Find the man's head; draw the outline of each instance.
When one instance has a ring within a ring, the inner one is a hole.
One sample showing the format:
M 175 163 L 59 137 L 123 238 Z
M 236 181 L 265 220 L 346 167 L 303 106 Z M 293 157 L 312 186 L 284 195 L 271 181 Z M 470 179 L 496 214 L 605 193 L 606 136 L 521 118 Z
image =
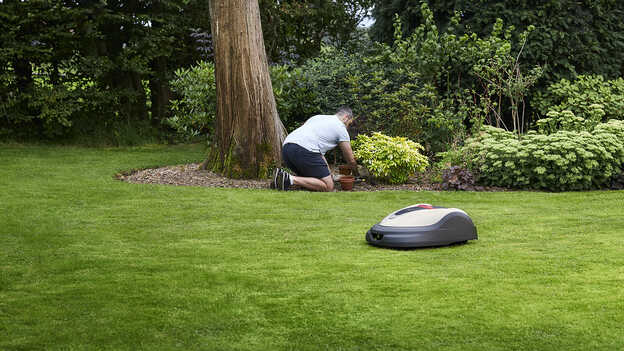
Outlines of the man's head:
M 353 122 L 354 118 L 351 108 L 344 106 L 339 108 L 335 114 L 347 127 Z

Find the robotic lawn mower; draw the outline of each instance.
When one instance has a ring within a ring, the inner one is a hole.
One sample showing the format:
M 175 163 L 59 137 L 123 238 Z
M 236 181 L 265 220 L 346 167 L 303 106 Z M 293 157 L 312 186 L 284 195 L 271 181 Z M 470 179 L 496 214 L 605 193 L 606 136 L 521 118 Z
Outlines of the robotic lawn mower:
M 469 240 L 477 240 L 477 230 L 471 219 L 464 211 L 454 208 L 437 207 L 426 204 L 417 204 L 395 211 L 373 226 L 366 234 L 366 239 L 368 243 L 375 246 L 391 248 L 408 248 L 442 246 L 460 243 L 465 243 Z

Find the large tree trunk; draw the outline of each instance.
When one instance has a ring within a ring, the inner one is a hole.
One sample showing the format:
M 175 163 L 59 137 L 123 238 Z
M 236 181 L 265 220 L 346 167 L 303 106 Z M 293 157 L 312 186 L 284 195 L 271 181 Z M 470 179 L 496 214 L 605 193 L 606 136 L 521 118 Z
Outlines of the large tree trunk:
M 269 73 L 262 33 L 258 0 L 210 0 L 211 25 L 215 52 L 215 72 L 217 95 L 217 105 L 214 140 L 209 158 L 205 164 L 214 170 L 226 176 L 236 178 L 266 178 L 270 168 L 280 163 L 281 145 L 285 137 L 286 131 L 278 116 Z

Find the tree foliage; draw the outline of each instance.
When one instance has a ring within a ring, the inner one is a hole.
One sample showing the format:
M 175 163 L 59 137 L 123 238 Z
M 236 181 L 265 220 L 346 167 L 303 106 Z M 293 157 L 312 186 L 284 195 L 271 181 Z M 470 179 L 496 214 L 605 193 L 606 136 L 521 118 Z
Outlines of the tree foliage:
M 564 78 L 571 78 L 575 75 L 588 73 L 601 74 L 608 78 L 615 78 L 623 74 L 624 50 L 624 8 L 624 2 L 611 0 L 551 0 L 545 1 L 444 0 L 430 2 L 430 6 L 435 15 L 437 25 L 443 30 L 449 26 L 456 11 L 461 15 L 461 24 L 465 32 L 473 32 L 482 35 L 490 31 L 497 18 L 501 18 L 506 24 L 514 26 L 517 32 L 514 38 L 515 45 L 521 41 L 520 34 L 531 26 L 536 27 L 525 47 L 525 63 L 530 66 L 545 65 L 547 81 L 554 81 Z M 407 33 L 414 31 L 424 20 L 419 10 L 421 1 L 407 0 L 376 0 L 372 14 L 376 21 L 371 31 L 374 39 L 390 43 L 393 39 L 393 16 L 398 13 L 405 26 L 403 30 Z
M 117 136 L 119 128 L 138 123 L 143 127 L 162 127 L 171 115 L 169 100 L 175 97 L 169 84 L 177 69 L 189 67 L 200 59 L 211 60 L 212 48 L 208 2 L 198 0 L 165 0 L 161 1 L 117 0 L 77 1 L 71 0 L 35 1 L 4 0 L 0 5 L 0 135 L 58 138 L 75 134 L 90 135 L 104 129 Z M 351 37 L 371 0 L 349 0 L 331 1 L 317 0 L 295 1 L 261 0 L 263 25 L 270 59 L 275 63 L 289 63 L 301 61 L 318 53 L 322 42 L 342 43 Z
M 318 54 L 323 43 L 331 43 L 338 46 L 345 46 L 353 36 L 357 34 L 357 26 L 368 13 L 368 9 L 372 6 L 373 0 L 288 0 L 284 1 L 272 0 L 260 0 L 262 23 L 267 53 L 271 61 L 275 63 L 299 63 Z
M 170 92 L 167 85 L 175 67 L 189 64 L 198 57 L 194 49 L 195 45 L 189 35 L 191 26 L 201 25 L 202 17 L 197 15 L 203 6 L 201 1 L 174 0 L 147 2 L 137 0 L 80 2 L 72 1 L 10 1 L 0 3 L 1 30 L 0 67 L 0 109 L 6 130 L 42 131 L 50 136 L 63 135 L 73 128 L 86 130 L 142 121 L 157 125 L 166 114 Z

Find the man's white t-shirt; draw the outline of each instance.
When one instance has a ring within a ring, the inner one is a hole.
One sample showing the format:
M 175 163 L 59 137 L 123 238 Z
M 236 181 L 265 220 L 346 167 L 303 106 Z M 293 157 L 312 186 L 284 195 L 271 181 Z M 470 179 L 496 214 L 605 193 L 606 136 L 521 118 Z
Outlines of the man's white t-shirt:
M 349 135 L 345 125 L 336 115 L 317 115 L 310 118 L 300 127 L 295 130 L 286 137 L 284 144 L 291 143 L 297 144 L 311 152 L 319 152 L 324 155 L 328 151 L 336 147 L 339 142 L 350 141 Z

